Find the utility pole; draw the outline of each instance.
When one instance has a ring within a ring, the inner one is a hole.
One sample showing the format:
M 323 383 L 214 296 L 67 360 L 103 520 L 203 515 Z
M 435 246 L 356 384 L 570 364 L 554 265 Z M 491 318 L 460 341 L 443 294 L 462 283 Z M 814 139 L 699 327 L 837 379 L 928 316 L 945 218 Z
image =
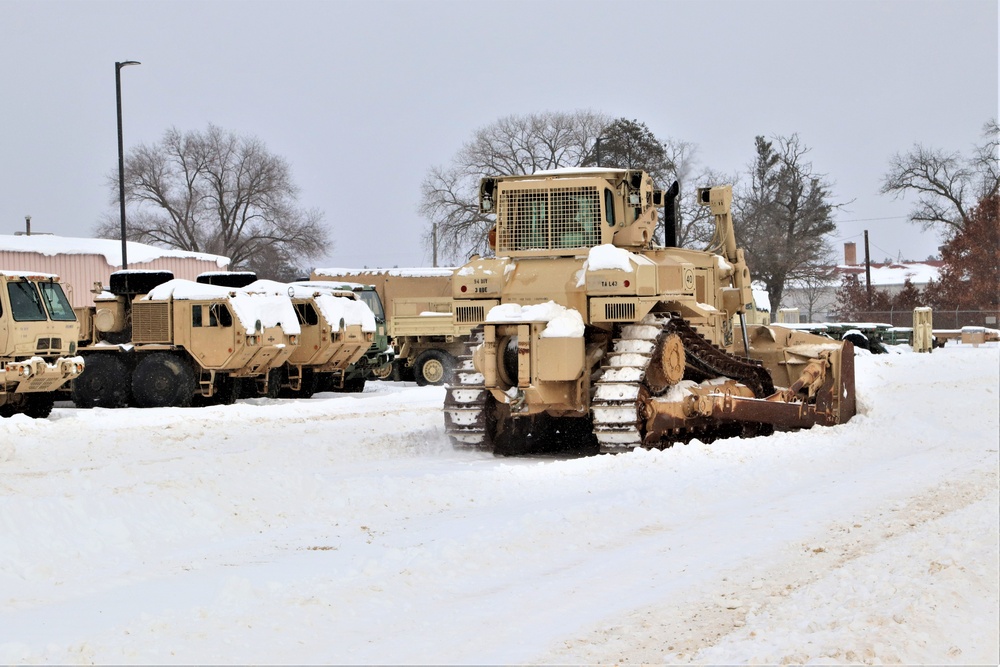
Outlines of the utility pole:
M 118 174 L 121 236 L 121 265 L 123 270 L 128 269 L 127 258 L 126 225 L 126 218 L 124 196 L 124 168 L 122 122 L 121 83 L 120 71 L 122 67 L 142 64 L 136 61 L 115 62 L 115 77 L 117 112 L 117 125 L 119 168 Z
M 868 309 L 870 312 L 872 308 L 872 294 L 870 262 L 869 241 L 868 230 L 864 230 L 865 259 L 866 275 L 866 285 Z

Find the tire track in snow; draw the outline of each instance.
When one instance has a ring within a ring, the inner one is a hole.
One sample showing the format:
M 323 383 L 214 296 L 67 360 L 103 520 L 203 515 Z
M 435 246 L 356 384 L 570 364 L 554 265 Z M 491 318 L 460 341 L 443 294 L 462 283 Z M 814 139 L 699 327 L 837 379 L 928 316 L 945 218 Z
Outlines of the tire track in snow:
M 997 541 L 998 474 L 995 470 L 973 472 L 963 480 L 949 481 L 887 507 L 875 508 L 850 520 L 832 523 L 811 542 L 789 546 L 787 557 L 763 569 L 730 572 L 712 591 L 693 591 L 684 599 L 636 610 L 620 621 L 567 641 L 531 662 L 540 663 L 636 664 L 640 663 L 713 664 L 734 654 L 732 647 L 713 660 L 713 648 L 726 643 L 739 645 L 748 662 L 783 664 L 825 660 L 865 664 L 935 662 L 997 664 L 997 615 L 984 619 L 985 635 L 981 646 L 969 647 L 952 646 L 946 655 L 920 654 L 920 625 L 936 624 L 934 610 L 925 613 L 926 618 L 910 619 L 903 613 L 857 625 L 809 619 L 821 582 L 837 577 L 843 600 L 830 600 L 844 616 L 843 607 L 856 608 L 858 616 L 865 616 L 865 598 L 873 594 L 862 584 L 858 590 L 843 591 L 861 576 L 872 574 L 872 566 L 866 562 L 886 555 L 890 560 L 897 543 L 920 536 L 932 544 L 923 551 L 940 553 L 939 559 L 928 557 L 926 564 L 905 563 L 876 574 L 890 583 L 910 584 L 913 567 L 933 574 L 953 567 L 960 578 L 984 577 L 983 590 L 997 591 L 998 580 L 994 562 L 959 563 L 945 554 L 954 550 L 944 543 L 948 530 L 937 531 L 938 524 L 972 508 L 983 516 L 983 527 Z M 918 615 L 928 604 L 928 593 L 917 586 L 908 590 L 894 590 L 900 597 L 899 605 Z M 810 647 L 803 638 L 814 634 L 828 644 Z M 810 601 L 798 602 L 797 597 L 811 597 Z M 804 623 L 805 628 L 794 629 L 796 622 Z M 874 607 L 892 606 L 882 601 Z M 840 643 L 831 644 L 830 634 Z M 909 546 L 900 553 L 913 552 Z

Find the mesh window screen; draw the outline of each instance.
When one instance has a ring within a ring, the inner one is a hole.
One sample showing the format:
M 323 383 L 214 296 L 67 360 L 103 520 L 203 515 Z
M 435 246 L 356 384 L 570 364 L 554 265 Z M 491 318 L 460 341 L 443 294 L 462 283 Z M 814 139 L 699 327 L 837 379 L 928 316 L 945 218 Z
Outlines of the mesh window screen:
M 546 190 L 512 190 L 503 192 L 498 207 L 497 244 L 500 251 L 547 249 L 562 249 L 594 246 L 600 244 L 600 199 L 596 186 L 554 188 Z

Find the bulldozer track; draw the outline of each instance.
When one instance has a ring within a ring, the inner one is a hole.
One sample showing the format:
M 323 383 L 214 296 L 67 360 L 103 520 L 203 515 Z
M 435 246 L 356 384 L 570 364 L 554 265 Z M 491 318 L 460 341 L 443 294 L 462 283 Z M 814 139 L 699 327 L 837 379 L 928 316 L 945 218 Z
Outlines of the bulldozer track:
M 594 431 L 602 453 L 617 453 L 631 451 L 637 447 L 666 448 L 675 442 L 697 437 L 712 439 L 723 431 L 710 427 L 678 431 L 669 438 L 649 438 L 645 432 L 644 399 L 654 391 L 646 383 L 646 373 L 659 337 L 674 334 L 681 336 L 686 356 L 685 379 L 698 381 L 725 376 L 747 385 L 757 397 L 766 397 L 774 392 L 773 380 L 759 362 L 734 356 L 713 345 L 677 313 L 653 313 L 641 322 L 622 326 L 595 377 L 592 387 L 591 412 Z M 482 332 L 479 328 L 471 336 L 464 355 L 459 356 L 453 383 L 447 386 L 444 404 L 445 431 L 453 446 L 459 449 L 488 451 L 486 403 L 489 394 L 484 385 L 484 377 L 474 368 L 471 351 L 482 341 Z
M 485 410 L 488 393 L 484 385 L 484 377 L 475 369 L 472 359 L 473 349 L 482 342 L 482 326 L 472 331 L 463 354 L 458 356 L 453 382 L 447 385 L 444 406 L 445 432 L 454 447 L 458 449 L 485 450 L 489 448 L 486 438 L 486 419 Z
M 646 381 L 646 373 L 659 337 L 663 335 L 676 334 L 680 336 L 685 352 L 686 364 L 684 378 L 697 381 L 718 377 L 727 377 L 747 385 L 758 398 L 773 394 L 774 389 L 771 377 L 759 362 L 736 357 L 711 344 L 677 313 L 652 313 L 639 323 L 622 326 L 605 359 L 594 384 L 591 411 L 595 434 L 603 454 L 630 451 L 638 447 L 665 448 L 677 441 L 684 441 L 694 436 L 711 438 L 715 435 L 711 426 L 697 430 L 680 429 L 669 438 L 650 437 L 645 432 L 644 398 L 653 392 Z

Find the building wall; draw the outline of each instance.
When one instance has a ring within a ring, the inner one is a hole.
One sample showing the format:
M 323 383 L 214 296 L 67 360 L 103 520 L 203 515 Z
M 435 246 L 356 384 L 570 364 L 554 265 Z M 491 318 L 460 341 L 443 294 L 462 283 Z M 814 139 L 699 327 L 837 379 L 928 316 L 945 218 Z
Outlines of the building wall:
M 0 270 L 29 271 L 59 275 L 74 308 L 92 305 L 94 296 L 90 291 L 96 281 L 107 287 L 112 272 L 120 270 L 120 266 L 111 266 L 102 254 L 67 254 L 45 255 L 35 252 L 15 251 L 0 249 Z M 129 262 L 129 270 L 162 270 L 171 271 L 175 278 L 194 280 L 200 273 L 220 270 L 217 262 L 188 257 L 162 257 L 146 262 Z

